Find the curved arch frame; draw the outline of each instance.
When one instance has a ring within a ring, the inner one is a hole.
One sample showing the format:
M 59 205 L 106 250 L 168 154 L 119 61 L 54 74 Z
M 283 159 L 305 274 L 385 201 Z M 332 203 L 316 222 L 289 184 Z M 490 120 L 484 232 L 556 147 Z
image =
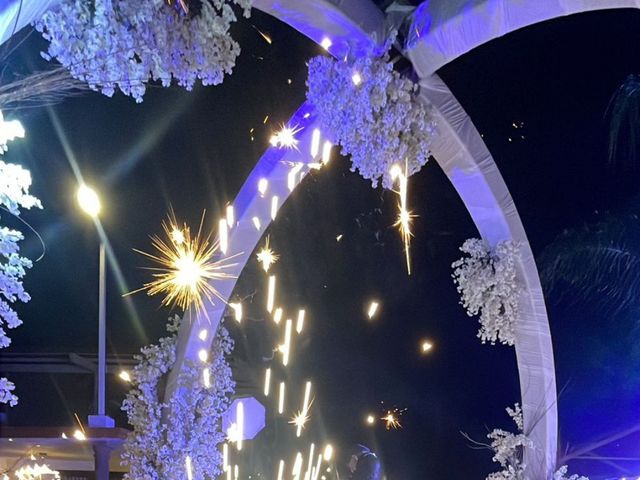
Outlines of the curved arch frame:
M 526 286 L 523 315 L 516 344 L 525 418 L 538 444 L 545 447 L 538 452 L 527 452 L 530 478 L 546 478 L 555 462 L 557 431 L 557 414 L 553 354 L 546 310 L 535 263 L 523 227 L 512 199 L 494 161 L 469 118 L 442 81 L 434 75 L 438 68 L 487 41 L 532 24 L 571 14 L 594 10 L 621 8 L 640 8 L 640 0 L 524 0 L 517 2 L 502 0 L 432 0 L 422 4 L 416 12 L 415 21 L 420 27 L 420 38 L 406 52 L 420 78 L 423 98 L 434 105 L 441 127 L 439 139 L 433 145 L 434 156 L 461 196 L 481 234 L 492 245 L 501 240 L 512 239 L 523 241 L 523 257 L 518 269 Z M 368 0 L 255 0 L 256 7 L 279 18 L 318 43 L 328 36 L 333 44 L 328 50 L 335 55 L 362 50 L 381 39 L 384 31 L 384 15 Z M 257 191 L 257 181 L 262 177 L 270 179 L 271 197 L 278 196 L 280 206 L 299 182 L 310 157 L 269 149 L 251 173 L 234 202 L 239 221 L 232 227 L 230 237 L 231 253 L 240 252 L 236 269 L 239 275 L 251 252 L 272 220 L 271 205 L 267 217 L 264 199 Z M 224 309 L 213 307 L 206 318 L 201 315 L 183 324 L 179 340 L 178 361 L 171 375 L 165 395 L 173 395 L 176 375 L 186 360 L 195 360 L 199 349 L 209 346 L 212 335 L 207 335 L 208 341 L 202 341 L 197 334 L 203 328 L 216 329 Z M 17 29 L 36 18 L 57 0 L 24 0 Z M 0 44 L 9 38 L 20 0 L 12 0 L 0 12 Z M 303 105 L 291 121 L 306 126 L 301 138 L 308 146 L 311 129 L 316 127 L 309 105 Z M 216 281 L 216 286 L 227 299 L 231 294 L 236 280 Z M 264 219 L 259 228 L 253 227 L 253 217 Z M 292 183 L 292 163 L 295 167 Z

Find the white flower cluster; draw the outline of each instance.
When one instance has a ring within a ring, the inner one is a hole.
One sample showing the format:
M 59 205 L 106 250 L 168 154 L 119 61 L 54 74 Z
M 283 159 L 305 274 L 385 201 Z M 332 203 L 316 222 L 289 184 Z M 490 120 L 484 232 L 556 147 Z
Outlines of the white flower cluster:
M 491 440 L 490 446 L 494 453 L 492 460 L 497 463 L 502 467 L 502 471 L 491 473 L 486 480 L 526 480 L 525 473 L 525 465 L 523 461 L 524 448 L 532 448 L 533 444 L 523 432 L 523 415 L 520 405 L 516 403 L 513 409 L 507 407 L 507 412 L 517 425 L 519 433 L 515 434 L 499 429 L 495 429 L 486 436 Z
M 536 448 L 532 442 L 523 431 L 524 422 L 522 409 L 517 402 L 513 408 L 507 408 L 506 410 L 509 415 L 516 424 L 518 433 L 516 434 L 499 429 L 495 429 L 486 436 L 491 440 L 490 447 L 494 451 L 493 461 L 500 464 L 502 471 L 492 473 L 486 477 L 486 480 L 535 480 L 526 475 L 526 466 L 523 461 L 524 453 L 524 449 Z M 568 468 L 566 465 L 561 467 L 555 472 L 550 480 L 589 480 L 587 477 L 575 475 L 567 476 Z
M 231 73 L 241 49 L 228 30 L 236 18 L 232 5 L 238 5 L 243 11 L 245 17 L 249 17 L 252 0 L 202 0 L 200 11 L 187 14 L 179 6 L 172 6 L 165 0 L 63 0 L 34 25 L 50 43 L 48 51 L 42 55 L 48 60 L 55 58 L 77 79 L 87 82 L 91 88 L 111 97 L 117 89 L 141 102 L 145 91 L 145 85 L 149 80 L 157 81 L 167 88 L 174 78 L 180 86 L 190 90 L 199 78 L 204 85 L 216 85 L 222 82 L 225 74 Z
M 233 348 L 233 342 L 225 328 L 219 327 L 208 362 L 188 365 L 179 377 L 176 392 L 167 404 L 162 401 L 166 376 L 174 364 L 180 318 L 176 316 L 169 320 L 167 329 L 171 336 L 160 339 L 159 343 L 142 349 L 138 364 L 131 375 L 132 387 L 121 407 L 127 413 L 129 422 L 133 429 L 124 445 L 123 463 L 129 466 L 129 472 L 124 476 L 125 480 L 181 480 L 185 479 L 185 460 L 188 455 L 191 459 L 194 480 L 216 479 L 222 472 L 222 455 L 217 446 L 227 437 L 222 430 L 222 416 L 228 410 L 235 385 L 232 379 L 231 370 L 226 358 Z M 203 368 L 208 368 L 210 373 L 210 384 L 208 388 L 203 384 Z M 163 416 L 168 410 L 172 414 Z
M 0 348 L 7 348 L 11 342 L 5 329 L 14 329 L 23 323 L 11 305 L 17 301 L 28 302 L 30 297 L 24 288 L 22 280 L 27 270 L 32 267 L 32 260 L 19 255 L 19 242 L 24 238 L 21 232 L 4 226 L 0 226 Z M 32 180 L 30 172 L 19 165 L 6 163 L 0 160 L 0 206 L 15 216 L 20 216 L 20 208 L 29 209 L 33 207 L 42 208 L 40 201 L 28 193 Z M 13 393 L 16 386 L 5 377 L 0 379 L 0 403 L 6 403 L 12 406 L 17 405 L 18 397 Z M 4 143 L 0 149 L 0 156 L 6 149 L 6 141 L 11 140 L 17 136 L 23 136 L 24 132 L 21 125 L 19 129 L 23 135 L 6 135 L 0 133 Z M 0 111 L 0 131 L 4 131 L 8 123 L 14 131 L 18 122 L 4 122 Z
M 515 341 L 515 327 L 518 317 L 518 304 L 522 289 L 516 279 L 516 263 L 520 255 L 518 244 L 512 241 L 499 242 L 493 250 L 482 239 L 467 239 L 460 249 L 466 255 L 452 264 L 454 281 L 461 296 L 461 303 L 465 308 L 469 316 L 480 315 L 479 321 L 481 326 L 478 335 L 482 342 L 494 344 L 498 341 L 504 344 L 513 345 Z
M 307 84 L 307 98 L 315 107 L 321 123 L 335 142 L 342 147 L 342 155 L 351 155 L 352 171 L 358 170 L 363 177 L 371 180 L 375 188 L 381 178 L 384 188 L 392 188 L 393 181 L 389 172 L 393 164 L 408 165 L 408 176 L 418 172 L 429 158 L 431 138 L 435 133 L 435 125 L 428 107 L 417 99 L 418 85 L 393 70 L 393 66 L 386 55 L 382 57 L 367 56 L 351 61 L 337 61 L 322 55 L 310 60 Z

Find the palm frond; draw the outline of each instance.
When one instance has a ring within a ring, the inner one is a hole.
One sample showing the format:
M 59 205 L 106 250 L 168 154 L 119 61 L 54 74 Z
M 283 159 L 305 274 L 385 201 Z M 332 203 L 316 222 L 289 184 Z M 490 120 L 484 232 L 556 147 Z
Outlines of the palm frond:
M 606 114 L 609 118 L 609 160 L 613 165 L 618 164 L 629 167 L 637 167 L 636 159 L 640 142 L 640 76 L 633 74 L 627 77 L 625 81 L 617 90 L 611 98 Z
M 558 300 L 569 299 L 575 302 L 587 302 L 595 308 L 606 309 L 612 314 L 637 305 L 640 295 L 640 221 L 637 215 L 630 213 L 619 216 L 608 215 L 604 220 L 593 224 L 586 224 L 576 229 L 563 231 L 542 253 L 538 258 L 541 280 L 546 294 Z
M 73 78 L 64 67 L 60 66 L 51 69 L 33 73 L 4 84 L 0 85 L 0 110 L 5 111 L 36 107 L 57 103 L 68 97 L 78 95 L 90 89 L 87 84 Z

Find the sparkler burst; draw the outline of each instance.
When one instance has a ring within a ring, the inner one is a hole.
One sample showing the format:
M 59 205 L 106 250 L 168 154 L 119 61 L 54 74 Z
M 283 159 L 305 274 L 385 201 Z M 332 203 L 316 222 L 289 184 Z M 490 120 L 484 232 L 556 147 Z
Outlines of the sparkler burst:
M 290 424 L 294 425 L 298 428 L 304 429 L 304 428 L 306 424 L 310 419 L 310 415 L 306 412 L 303 410 L 295 414 L 289 422 Z
M 211 240 L 211 235 L 204 236 L 202 232 L 204 218 L 203 214 L 197 234 L 192 237 L 189 227 L 185 224 L 180 228 L 172 213 L 162 225 L 167 241 L 155 235 L 150 238 L 155 251 L 154 255 L 135 249 L 133 250 L 153 260 L 159 266 L 147 268 L 153 272 L 153 280 L 131 294 L 141 291 L 147 291 L 148 295 L 163 294 L 162 306 L 176 306 L 185 311 L 192 306 L 199 311 L 205 311 L 205 300 L 213 303 L 215 297 L 224 302 L 224 299 L 212 284 L 212 280 L 235 278 L 225 271 L 235 265 L 228 261 L 237 255 L 220 260 L 213 260 L 218 250 L 218 243 Z
M 270 240 L 269 236 L 267 236 L 265 244 L 262 248 L 257 254 L 258 262 L 262 264 L 262 268 L 266 273 L 272 265 L 278 261 L 279 255 L 272 250 L 270 246 Z
M 387 430 L 394 429 L 402 428 L 402 425 L 399 419 L 406 410 L 406 409 L 399 410 L 401 409 L 395 408 L 387 411 L 384 416 L 379 419 L 385 421 L 385 426 Z
M 296 137 L 296 134 L 300 132 L 304 127 L 298 127 L 297 125 L 293 127 L 287 126 L 283 124 L 280 130 L 272 135 L 270 142 L 272 146 L 280 148 L 298 149 L 298 145 L 299 141 Z
M 403 241 L 408 274 L 411 275 L 411 267 L 410 248 L 411 238 L 413 235 L 411 229 L 412 220 L 418 216 L 411 213 L 407 208 L 408 183 L 407 166 L 405 166 L 404 173 L 398 165 L 394 165 L 390 172 L 391 176 L 399 185 L 399 191 L 396 192 L 400 197 L 398 217 L 394 224 L 399 230 Z

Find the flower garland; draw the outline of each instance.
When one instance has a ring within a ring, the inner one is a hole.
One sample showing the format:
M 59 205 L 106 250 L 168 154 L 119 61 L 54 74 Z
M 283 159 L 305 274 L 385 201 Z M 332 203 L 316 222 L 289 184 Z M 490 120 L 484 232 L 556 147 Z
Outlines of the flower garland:
M 249 17 L 252 0 L 202 0 L 199 13 L 188 13 L 179 5 L 170 5 L 164 0 L 63 0 L 34 25 L 50 43 L 47 52 L 42 54 L 47 61 L 55 58 L 68 69 L 73 77 L 88 83 L 91 88 L 111 97 L 117 89 L 141 102 L 146 89 L 145 84 L 151 80 L 158 81 L 167 88 L 174 78 L 181 87 L 191 90 L 198 78 L 205 85 L 216 85 L 222 82 L 225 74 L 231 73 L 241 49 L 229 33 L 230 26 L 237 20 L 232 5 L 239 5 L 245 17 Z
M 32 267 L 32 260 L 19 255 L 20 248 L 18 242 L 24 239 L 23 234 L 19 231 L 1 225 L 0 230 L 0 348 L 9 347 L 11 340 L 4 329 L 14 329 L 23 323 L 11 305 L 17 301 L 26 303 L 30 300 L 30 296 L 25 290 L 22 280 L 27 270 Z M 0 206 L 14 216 L 20 216 L 20 207 L 27 209 L 35 208 L 42 208 L 41 202 L 35 197 L 29 194 L 29 190 L 32 180 L 30 172 L 19 165 L 6 163 L 0 160 Z M 16 138 L 24 136 L 24 130 L 18 121 L 5 121 L 0 111 L 0 157 L 7 149 L 7 143 Z M 0 380 L 0 402 L 14 406 L 18 403 L 18 398 L 13 392 L 16 386 L 3 376 Z
M 465 308 L 469 316 L 480 315 L 479 321 L 481 326 L 477 335 L 483 343 L 495 344 L 497 340 L 506 345 L 513 345 L 515 341 L 515 327 L 519 312 L 518 303 L 522 290 L 516 279 L 516 263 L 520 255 L 519 245 L 512 241 L 499 242 L 493 250 L 484 240 L 475 238 L 466 240 L 460 249 L 466 255 L 452 264 L 454 281 L 461 296 L 461 303 Z
M 435 125 L 428 107 L 417 99 L 418 85 L 394 71 L 388 55 L 380 57 L 364 57 L 351 61 L 339 61 L 323 56 L 316 57 L 308 63 L 307 100 L 315 106 L 321 123 L 333 138 L 342 148 L 342 155 L 351 155 L 352 171 L 358 171 L 376 187 L 381 178 L 384 188 L 392 188 L 393 182 L 390 171 L 393 164 L 406 164 L 408 176 L 418 172 L 426 163 L 430 154 L 430 144 L 435 131 Z
M 129 423 L 134 428 L 124 444 L 123 463 L 130 468 L 124 480 L 181 480 L 185 478 L 185 458 L 190 456 L 194 480 L 215 479 L 222 473 L 222 456 L 217 446 L 227 437 L 222 430 L 222 417 L 230 405 L 230 398 L 235 386 L 226 357 L 233 348 L 233 341 L 224 327 L 219 327 L 208 362 L 188 365 L 179 375 L 177 393 L 168 403 L 162 402 L 163 389 L 162 384 L 175 362 L 177 340 L 180 318 L 176 316 L 169 319 L 167 330 L 170 335 L 160 339 L 158 343 L 142 349 L 138 364 L 131 375 L 132 387 L 123 403 L 122 409 L 127 413 Z M 203 368 L 209 368 L 209 387 L 205 386 L 203 379 Z M 172 413 L 165 419 L 162 412 L 167 410 Z
M 490 473 L 485 480 L 530 480 L 525 471 L 526 466 L 523 460 L 525 448 L 535 448 L 534 444 L 528 437 L 524 431 L 523 411 L 517 402 L 514 407 L 505 409 L 509 415 L 516 424 L 518 432 L 517 434 L 500 429 L 495 429 L 486 436 L 492 442 L 488 445 L 482 444 L 479 445 L 488 446 L 494 453 L 493 462 L 498 463 L 502 469 L 498 472 Z M 552 480 L 589 480 L 587 477 L 575 475 L 567 476 L 568 468 L 565 464 L 559 468 L 553 475 Z

